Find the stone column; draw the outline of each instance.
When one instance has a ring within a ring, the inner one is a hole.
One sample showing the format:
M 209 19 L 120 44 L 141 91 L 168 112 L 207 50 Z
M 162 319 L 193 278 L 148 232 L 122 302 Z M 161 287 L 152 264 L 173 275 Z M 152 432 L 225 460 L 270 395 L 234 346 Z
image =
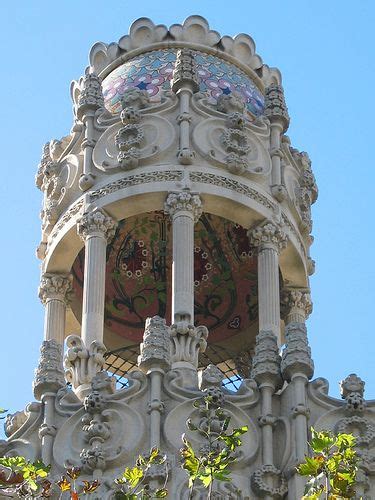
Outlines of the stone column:
M 309 292 L 302 289 L 291 289 L 283 292 L 282 303 L 286 326 L 285 333 L 286 345 L 282 355 L 281 370 L 283 379 L 292 385 L 293 399 L 292 415 L 293 419 L 292 423 L 294 438 L 294 454 L 295 466 L 303 461 L 308 452 L 308 424 L 309 410 L 307 404 L 307 396 L 306 391 L 308 380 L 312 378 L 314 369 L 310 348 L 308 344 L 305 321 L 312 310 L 312 305 Z M 298 498 L 303 496 L 305 480 L 296 473 L 293 465 L 290 481 L 290 491 L 293 497 Z
M 94 120 L 95 114 L 97 110 L 104 107 L 104 102 L 101 85 L 101 81 L 97 75 L 93 73 L 87 73 L 83 79 L 81 92 L 78 99 L 77 112 L 77 117 L 84 124 L 85 130 L 85 137 L 82 143 L 82 148 L 84 152 L 83 167 L 83 172 L 79 180 L 79 186 L 82 191 L 86 191 L 92 187 L 95 181 L 95 177 L 92 172 L 92 153 L 95 145 Z
M 190 324 L 194 324 L 194 225 L 198 220 L 202 212 L 202 204 L 199 195 L 188 190 L 178 192 L 169 193 L 165 203 L 165 212 L 169 214 L 172 220 L 173 232 L 173 253 L 172 276 L 172 322 L 186 321 Z
M 281 168 L 281 160 L 283 156 L 281 149 L 281 136 L 288 128 L 290 120 L 284 97 L 283 88 L 279 85 L 273 83 L 265 90 L 265 109 L 264 113 L 270 122 L 270 153 L 272 164 L 272 184 L 271 189 L 274 196 L 279 202 L 286 198 L 286 189 L 283 184 Z
M 279 253 L 287 246 L 287 237 L 283 230 L 274 223 L 267 220 L 266 222 L 248 231 L 250 243 L 258 252 L 258 285 L 259 331 L 272 331 L 281 346 L 280 320 L 279 262 Z
M 54 339 L 62 346 L 64 342 L 66 311 L 66 306 L 69 295 L 72 290 L 71 281 L 71 277 L 65 274 L 51 273 L 46 273 L 42 275 L 39 288 L 39 298 L 45 306 L 44 329 L 44 340 L 48 341 Z
M 108 216 L 104 210 L 99 209 L 83 214 L 77 224 L 77 232 L 85 243 L 84 289 L 83 294 L 82 326 L 81 337 L 84 344 L 87 348 L 94 341 L 103 342 L 104 314 L 105 286 L 106 256 L 106 250 L 107 244 L 113 237 L 115 233 L 116 223 L 112 218 Z

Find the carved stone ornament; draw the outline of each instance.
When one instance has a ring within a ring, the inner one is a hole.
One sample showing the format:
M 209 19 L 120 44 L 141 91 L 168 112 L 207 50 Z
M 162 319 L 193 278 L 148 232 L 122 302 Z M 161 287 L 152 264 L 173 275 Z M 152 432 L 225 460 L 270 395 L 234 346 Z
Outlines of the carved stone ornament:
M 170 326 L 171 348 L 171 356 L 172 368 L 178 366 L 178 363 L 183 362 L 190 363 L 193 367 L 197 368 L 198 364 L 198 357 L 200 352 L 204 352 L 207 346 L 208 329 L 204 326 L 195 327 L 184 320 Z
M 212 387 L 217 387 L 221 388 L 224 377 L 223 373 L 221 371 L 217 366 L 213 364 L 209 364 L 204 370 L 200 371 L 199 376 L 199 387 L 202 391 Z
M 271 221 L 266 221 L 266 222 L 253 228 L 248 231 L 248 235 L 250 242 L 251 246 L 258 249 L 258 251 L 264 248 L 270 247 L 276 249 L 279 253 L 287 246 L 288 238 L 286 234 L 283 229 Z
M 37 173 L 35 178 L 35 182 L 36 186 L 40 189 L 42 189 L 45 173 L 45 169 L 50 162 L 52 162 L 52 159 L 50 155 L 50 142 L 47 142 L 43 147 L 42 153 L 42 157 L 37 169 Z
M 241 95 L 235 92 L 230 93 L 232 94 L 222 94 L 218 97 L 217 102 L 217 110 L 223 113 L 228 114 L 238 113 L 243 115 L 245 110 L 245 103 Z
M 5 433 L 7 437 L 11 436 L 21 428 L 23 424 L 27 421 L 27 417 L 26 413 L 23 409 L 22 411 L 18 411 L 12 414 L 10 413 L 7 414 L 4 426 Z
M 187 212 L 191 213 L 195 222 L 197 222 L 202 213 L 202 203 L 200 197 L 197 193 L 193 193 L 188 190 L 185 190 L 180 192 L 175 192 L 169 193 L 165 202 L 164 206 L 164 210 L 166 214 L 170 215 L 171 218 L 175 217 L 180 212 Z
M 169 331 L 166 325 L 166 320 L 158 316 L 154 316 L 154 317 L 146 319 L 143 341 L 140 346 L 140 355 L 138 358 L 138 365 L 142 370 L 146 372 L 151 369 L 157 369 L 167 371 L 170 365 L 170 344 Z
M 62 301 L 69 302 L 70 296 L 72 292 L 72 277 L 69 275 L 54 273 L 46 273 L 42 275 L 38 292 L 39 297 L 43 304 L 46 304 L 48 300 L 52 300 L 54 299 Z
M 173 92 L 177 93 L 180 89 L 185 88 L 189 89 L 194 93 L 199 91 L 199 81 L 194 56 L 194 52 L 190 49 L 184 48 L 177 51 L 176 61 L 171 83 L 171 88 Z
M 75 335 L 70 335 L 66 340 L 67 350 L 64 359 L 65 377 L 67 381 L 71 383 L 74 391 L 81 400 L 85 396 L 95 375 L 102 370 L 105 364 L 104 354 L 106 351 L 104 344 L 98 341 L 94 341 L 87 348 L 79 336 Z
M 132 109 L 137 112 L 141 109 L 145 108 L 149 105 L 150 101 L 149 95 L 146 91 L 136 88 L 129 88 L 123 95 L 121 99 L 121 103 L 122 109 L 127 115 L 126 109 Z M 122 112 L 121 115 L 125 115 Z M 123 119 L 123 116 L 120 117 Z
M 251 374 L 250 376 L 256 381 L 258 385 L 266 384 L 270 384 L 277 388 L 281 386 L 280 361 L 281 361 L 276 337 L 272 331 L 260 331 L 256 338 L 255 353 L 253 359 Z
M 365 382 L 359 377 L 355 374 L 351 374 L 340 382 L 340 391 L 342 398 L 346 400 L 346 409 L 350 412 L 363 412 L 366 406 L 364 398 L 364 392 Z
M 287 108 L 285 101 L 284 94 L 282 86 L 274 83 L 273 83 L 267 87 L 265 93 L 265 109 L 264 114 L 271 122 L 275 121 L 279 121 L 282 123 L 284 132 L 286 131 L 289 125 L 290 120 Z
M 40 351 L 40 357 L 37 369 L 35 371 L 35 375 L 33 385 L 33 389 L 34 395 L 37 400 L 41 400 L 43 395 L 47 393 L 55 393 L 66 385 L 65 383 L 62 362 L 63 356 L 62 351 L 62 347 L 55 339 L 43 341 Z
M 280 471 L 274 465 L 263 465 L 261 468 L 254 472 L 251 478 L 251 485 L 254 492 L 261 497 L 270 497 L 274 499 L 283 499 L 288 491 L 287 482 Z
M 104 102 L 100 78 L 94 73 L 87 73 L 84 77 L 82 81 L 81 87 L 81 91 L 79 95 L 77 106 L 77 118 L 82 121 L 83 115 L 89 111 L 94 112 L 98 109 L 104 107 Z
M 312 304 L 311 297 L 309 292 L 305 290 L 291 289 L 285 289 L 282 293 L 281 300 L 281 304 L 282 316 L 286 317 L 291 316 L 300 316 L 304 320 L 308 318 L 312 311 Z
M 306 327 L 304 323 L 289 323 L 285 329 L 286 346 L 282 352 L 281 370 L 284 380 L 289 382 L 292 378 L 294 374 L 304 374 L 308 379 L 312 378 L 314 371 L 314 364 L 311 355 L 311 350 L 308 343 Z
M 89 236 L 101 236 L 105 238 L 108 242 L 111 241 L 115 234 L 117 224 L 104 210 L 100 209 L 95 210 L 91 212 L 85 212 L 77 222 L 77 231 L 79 235 L 84 242 Z

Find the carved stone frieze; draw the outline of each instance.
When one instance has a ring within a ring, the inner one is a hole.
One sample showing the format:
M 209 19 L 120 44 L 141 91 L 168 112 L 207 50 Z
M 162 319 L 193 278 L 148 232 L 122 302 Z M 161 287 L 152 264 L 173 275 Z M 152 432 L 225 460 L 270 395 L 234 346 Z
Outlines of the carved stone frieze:
M 77 222 L 77 232 L 84 242 L 89 236 L 95 235 L 99 235 L 103 237 L 109 242 L 114 236 L 116 230 L 117 224 L 103 209 L 98 209 L 91 212 L 85 212 Z
M 314 364 L 311 355 L 311 350 L 308 343 L 306 327 L 304 323 L 289 323 L 285 329 L 285 339 L 286 345 L 282 353 L 281 370 L 284 380 L 290 381 L 294 374 L 304 374 L 308 379 L 312 378 L 314 371 Z
M 72 292 L 72 278 L 70 275 L 54 273 L 44 273 L 41 278 L 38 293 L 40 299 L 44 305 L 48 300 L 55 299 L 68 303 Z
M 191 364 L 195 369 L 198 365 L 198 356 L 200 352 L 204 352 L 207 345 L 208 329 L 204 326 L 200 326 L 196 327 L 184 321 L 180 321 L 170 327 L 171 346 L 171 356 L 172 368 L 177 366 L 181 362 Z
M 166 320 L 158 316 L 154 316 L 154 317 L 146 319 L 144 336 L 143 337 L 143 342 L 140 346 L 140 355 L 138 358 L 138 365 L 143 371 L 147 371 L 153 368 L 157 368 L 164 371 L 167 371 L 170 365 L 170 342 L 169 331 L 166 325 Z
M 280 365 L 281 359 L 279 354 L 279 350 L 276 337 L 272 331 L 260 331 L 256 338 L 255 355 L 254 353 L 252 368 L 250 376 L 260 385 L 265 384 L 270 384 L 277 388 L 280 386 L 281 382 Z
M 186 212 L 191 213 L 195 222 L 197 222 L 202 213 L 202 202 L 200 197 L 197 193 L 193 193 L 188 190 L 177 192 L 173 192 L 169 193 L 167 198 L 165 202 L 164 209 L 165 213 L 169 214 L 173 219 L 176 215 L 181 212 Z
M 38 366 L 35 372 L 33 387 L 34 395 L 36 399 L 41 400 L 43 394 L 50 393 L 55 393 L 65 385 L 64 375 L 62 363 L 63 356 L 62 355 L 62 346 L 53 339 L 43 341 L 40 351 L 40 357 Z
M 259 250 L 262 247 L 268 247 L 270 246 L 280 252 L 287 246 L 288 239 L 286 234 L 282 228 L 278 225 L 271 221 L 267 221 L 259 225 L 254 228 L 249 230 L 248 234 L 251 246 Z
M 267 87 L 265 93 L 265 108 L 264 115 L 269 119 L 271 123 L 274 121 L 278 121 L 282 124 L 284 132 L 286 131 L 289 125 L 290 120 L 287 108 L 285 101 L 284 94 L 282 86 L 275 83 L 273 83 Z
M 81 338 L 76 335 L 71 335 L 66 339 L 67 350 L 64 359 L 65 376 L 67 381 L 71 383 L 74 391 L 81 400 L 85 396 L 95 375 L 102 370 L 105 364 L 104 354 L 106 351 L 105 345 L 98 341 L 91 342 L 90 346 L 85 346 Z

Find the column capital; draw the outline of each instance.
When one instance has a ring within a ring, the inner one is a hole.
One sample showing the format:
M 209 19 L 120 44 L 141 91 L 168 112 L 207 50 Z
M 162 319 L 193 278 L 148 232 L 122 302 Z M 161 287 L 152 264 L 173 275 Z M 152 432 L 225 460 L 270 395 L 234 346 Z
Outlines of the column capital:
M 289 289 L 283 289 L 281 297 L 281 307 L 282 315 L 285 319 L 286 323 L 294 322 L 294 318 L 298 317 L 300 322 L 304 322 L 308 318 L 312 311 L 312 303 L 311 298 L 310 291 L 306 289 L 291 288 Z
M 273 248 L 279 253 L 287 247 L 288 238 L 282 227 L 278 225 L 271 221 L 266 221 L 251 229 L 247 232 L 250 242 L 251 246 L 255 247 L 260 251 L 266 248 Z
M 172 219 L 180 213 L 183 212 L 187 212 L 191 215 L 194 220 L 194 223 L 198 221 L 202 213 L 202 202 L 200 197 L 197 193 L 193 193 L 188 190 L 177 192 L 173 192 L 169 193 L 167 197 L 164 205 L 164 209 L 165 213 L 169 214 Z
M 53 299 L 62 301 L 66 303 L 69 301 L 69 297 L 72 291 L 72 277 L 66 274 L 52 273 L 44 273 L 41 277 L 38 293 L 39 297 L 43 304 L 46 304 L 48 301 Z
M 77 231 L 82 240 L 85 241 L 88 237 L 93 236 L 98 236 L 103 237 L 109 242 L 114 236 L 117 225 L 117 222 L 108 215 L 103 209 L 97 209 L 90 212 L 85 212 L 77 222 Z

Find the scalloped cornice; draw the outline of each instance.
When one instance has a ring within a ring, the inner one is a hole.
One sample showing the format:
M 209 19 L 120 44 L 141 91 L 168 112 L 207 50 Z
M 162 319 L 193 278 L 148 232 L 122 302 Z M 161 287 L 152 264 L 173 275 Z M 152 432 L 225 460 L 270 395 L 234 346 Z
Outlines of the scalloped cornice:
M 116 43 L 106 44 L 100 41 L 94 44 L 89 54 L 90 70 L 96 73 L 103 79 L 114 69 L 123 62 L 143 52 L 165 47 L 189 47 L 215 54 L 236 64 L 249 73 L 254 81 L 263 90 L 272 83 L 281 84 L 281 74 L 277 68 L 269 68 L 255 52 L 255 43 L 249 35 L 239 34 L 233 38 L 229 36 L 221 36 L 218 32 L 211 30 L 207 21 L 199 15 L 191 15 L 181 24 L 173 24 L 168 28 L 164 25 L 156 25 L 148 18 L 137 19 L 130 27 L 129 34 L 124 36 Z

